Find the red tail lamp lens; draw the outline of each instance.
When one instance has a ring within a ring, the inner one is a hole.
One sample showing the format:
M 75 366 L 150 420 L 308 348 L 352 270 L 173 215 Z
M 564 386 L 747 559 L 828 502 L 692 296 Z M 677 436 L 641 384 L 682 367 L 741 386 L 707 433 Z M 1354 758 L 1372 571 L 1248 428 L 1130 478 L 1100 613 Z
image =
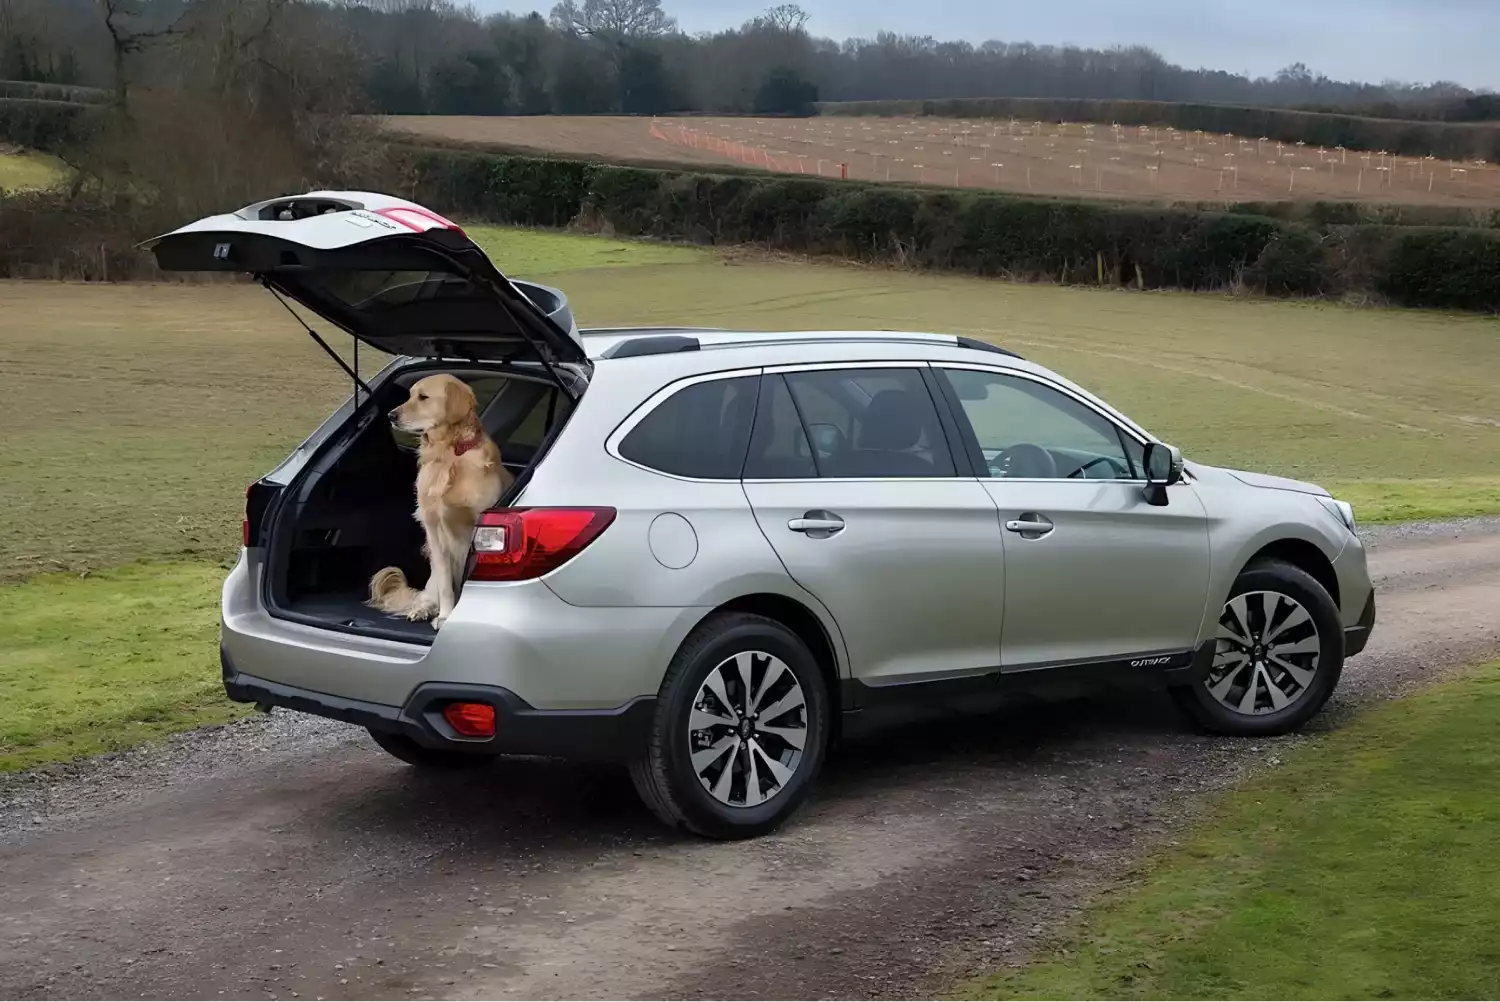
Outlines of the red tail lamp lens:
M 616 518 L 615 508 L 516 508 L 482 513 L 474 534 L 475 561 L 469 578 L 480 581 L 513 581 L 533 579 L 545 575 L 570 560 L 601 534 Z
M 479 738 L 491 737 L 495 735 L 496 715 L 494 707 L 486 703 L 456 702 L 447 705 L 443 711 L 444 718 L 457 733 L 464 737 Z

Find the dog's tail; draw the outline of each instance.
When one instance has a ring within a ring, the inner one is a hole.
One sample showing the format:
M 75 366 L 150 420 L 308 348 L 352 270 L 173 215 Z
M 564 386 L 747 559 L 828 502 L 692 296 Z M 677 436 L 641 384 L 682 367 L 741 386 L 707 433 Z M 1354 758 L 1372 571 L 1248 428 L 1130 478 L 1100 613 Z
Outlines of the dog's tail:
M 368 605 L 383 612 L 393 614 L 405 614 L 417 607 L 422 598 L 422 593 L 410 586 L 401 568 L 392 566 L 384 568 L 373 575 L 370 584 L 370 596 Z

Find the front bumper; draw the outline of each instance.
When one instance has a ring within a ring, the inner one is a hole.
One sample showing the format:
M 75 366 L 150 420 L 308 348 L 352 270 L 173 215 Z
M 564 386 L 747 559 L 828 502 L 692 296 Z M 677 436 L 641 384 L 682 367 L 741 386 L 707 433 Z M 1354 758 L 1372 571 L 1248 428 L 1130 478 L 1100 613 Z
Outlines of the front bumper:
M 1362 652 L 1366 647 L 1376 621 L 1376 606 L 1374 590 L 1372 590 L 1356 625 L 1344 629 L 1345 658 L 1352 657 Z
M 225 692 L 232 701 L 256 704 L 264 708 L 280 707 L 351 723 L 375 731 L 404 735 L 423 747 L 464 753 L 538 755 L 576 760 L 626 762 L 639 755 L 644 748 L 657 700 L 647 695 L 610 710 L 538 710 L 505 688 L 476 684 L 425 683 L 415 688 L 402 707 L 329 695 L 239 673 L 228 653 L 220 649 Z M 441 715 L 445 704 L 456 701 L 486 702 L 496 709 L 496 734 L 491 738 L 468 738 L 458 735 Z

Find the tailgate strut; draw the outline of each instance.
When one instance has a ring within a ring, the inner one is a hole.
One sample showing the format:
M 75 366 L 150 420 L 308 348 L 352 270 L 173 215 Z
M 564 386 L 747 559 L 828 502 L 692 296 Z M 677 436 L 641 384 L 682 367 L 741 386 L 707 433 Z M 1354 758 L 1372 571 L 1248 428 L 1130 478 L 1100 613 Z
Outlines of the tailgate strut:
M 286 301 L 267 279 L 262 276 L 261 283 L 308 333 L 311 337 L 339 366 L 355 383 L 355 406 L 359 405 L 359 389 L 363 390 L 367 400 L 373 396 L 371 389 L 361 378 L 358 373 L 358 337 L 354 338 L 354 367 L 350 367 L 327 343 Z

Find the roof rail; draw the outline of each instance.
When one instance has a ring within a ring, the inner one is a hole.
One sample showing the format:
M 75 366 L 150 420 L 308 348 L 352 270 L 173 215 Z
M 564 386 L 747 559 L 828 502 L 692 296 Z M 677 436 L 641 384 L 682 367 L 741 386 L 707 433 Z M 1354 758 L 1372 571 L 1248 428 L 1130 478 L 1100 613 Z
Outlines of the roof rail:
M 1023 358 L 1018 353 L 991 343 L 967 336 L 956 336 L 958 347 L 1001 354 L 1010 357 L 1019 359 Z
M 682 352 L 697 351 L 702 347 L 697 338 L 680 335 L 657 335 L 634 338 L 618 342 L 601 353 L 600 358 L 621 358 Z

